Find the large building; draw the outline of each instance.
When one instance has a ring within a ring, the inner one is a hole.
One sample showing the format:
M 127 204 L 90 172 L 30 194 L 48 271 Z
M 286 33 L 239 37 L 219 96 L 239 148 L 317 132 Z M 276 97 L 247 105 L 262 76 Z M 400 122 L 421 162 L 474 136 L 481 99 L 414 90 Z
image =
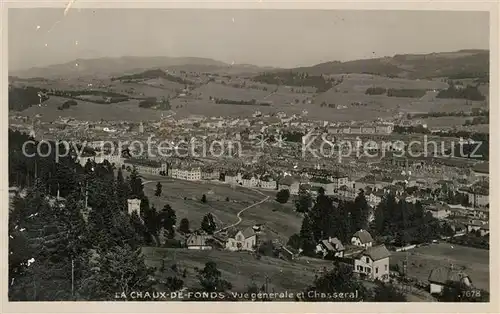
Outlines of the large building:
M 191 166 L 183 167 L 176 166 L 171 169 L 170 176 L 173 178 L 182 180 L 193 181 L 198 181 L 202 179 L 202 172 L 200 167 L 189 167 Z

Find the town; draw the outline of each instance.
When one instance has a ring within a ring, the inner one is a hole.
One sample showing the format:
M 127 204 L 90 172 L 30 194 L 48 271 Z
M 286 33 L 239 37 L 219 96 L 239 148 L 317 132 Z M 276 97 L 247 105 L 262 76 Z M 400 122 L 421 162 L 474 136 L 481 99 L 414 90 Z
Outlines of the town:
M 9 73 L 9 297 L 10 301 L 65 301 L 176 300 L 182 293 L 187 301 L 484 302 L 490 301 L 489 243 L 489 51 L 481 49 L 339 62 L 283 70 L 222 63 L 211 59 L 131 57 L 72 61 L 66 64 Z M 103 62 L 116 62 L 113 71 L 107 70 Z M 356 62 L 363 62 L 368 70 L 360 71 Z M 442 73 L 435 73 L 436 64 L 444 65 Z

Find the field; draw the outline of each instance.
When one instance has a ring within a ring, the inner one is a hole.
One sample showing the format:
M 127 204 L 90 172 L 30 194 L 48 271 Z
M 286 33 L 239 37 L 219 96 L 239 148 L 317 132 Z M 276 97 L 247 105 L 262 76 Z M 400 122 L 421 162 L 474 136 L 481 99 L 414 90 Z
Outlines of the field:
M 434 117 L 422 119 L 422 122 L 427 124 L 428 128 L 431 129 L 445 129 L 457 127 L 463 125 L 468 118 L 466 117 L 457 117 L 449 116 L 447 117 Z
M 161 112 L 153 109 L 138 108 L 138 100 L 131 100 L 124 102 L 112 104 L 99 104 L 77 100 L 78 105 L 64 110 L 59 110 L 56 108 L 69 99 L 55 96 L 51 96 L 48 100 L 43 103 L 42 107 L 35 105 L 25 110 L 20 114 L 28 116 L 34 116 L 41 113 L 40 121 L 51 122 L 61 117 L 71 117 L 82 120 L 90 121 L 109 120 L 138 121 L 157 120 Z
M 176 262 L 178 268 L 187 270 L 187 275 L 184 279 L 186 287 L 196 287 L 198 283 L 194 268 L 203 268 L 206 262 L 211 261 L 215 262 L 223 278 L 233 284 L 233 291 L 246 291 L 248 285 L 255 282 L 259 288 L 265 283 L 266 275 L 269 281 L 269 292 L 275 291 L 280 292 L 286 291 L 293 292 L 303 291 L 307 286 L 312 284 L 316 275 L 325 268 L 329 270 L 332 266 L 331 261 L 303 257 L 293 262 L 264 256 L 259 260 L 246 252 L 233 252 L 214 250 L 207 250 L 203 251 L 197 250 L 144 247 L 143 252 L 146 257 L 146 265 L 153 267 L 161 267 L 161 259 L 165 259 L 165 266 L 168 270 L 166 275 L 161 275 L 162 279 L 173 275 L 170 266 Z
M 156 182 L 145 184 L 144 190 L 150 201 L 157 209 L 161 209 L 168 202 L 176 212 L 178 221 L 183 218 L 188 218 L 191 224 L 191 228 L 195 229 L 199 227 L 203 216 L 210 212 L 215 216 L 217 225 L 222 227 L 238 222 L 237 213 L 247 207 L 264 199 L 263 195 L 255 191 L 240 187 L 233 188 L 226 184 L 200 183 L 169 179 L 164 177 L 144 176 L 144 181 L 153 180 L 159 180 L 162 184 L 162 195 L 158 197 L 154 196 Z M 275 191 L 264 193 L 270 196 L 269 200 L 256 206 L 252 207 L 241 214 L 242 221 L 238 228 L 250 227 L 257 223 L 264 224 L 267 234 L 273 239 L 279 239 L 286 242 L 288 237 L 300 230 L 302 217 L 294 212 L 291 203 L 284 205 L 274 202 Z M 201 198 L 204 193 L 207 198 L 207 203 L 202 203 Z M 229 202 L 225 201 L 226 197 L 230 198 Z
M 391 252 L 390 264 L 399 264 L 400 268 L 403 260 L 408 256 L 408 272 L 409 276 L 417 278 L 419 280 L 427 282 L 431 270 L 440 266 L 447 266 L 452 264 L 459 269 L 463 269 L 470 277 L 474 285 L 478 288 L 489 291 L 489 251 L 452 244 L 446 243 L 440 243 L 414 249 L 407 252 Z
M 365 93 L 366 89 L 370 87 L 377 87 L 399 89 L 445 89 L 449 86 L 447 83 L 435 80 L 414 80 L 398 78 L 391 78 L 374 75 L 364 74 L 348 74 L 344 75 L 340 75 L 343 77 L 343 82 L 337 86 L 335 88 L 342 92 L 343 90 Z

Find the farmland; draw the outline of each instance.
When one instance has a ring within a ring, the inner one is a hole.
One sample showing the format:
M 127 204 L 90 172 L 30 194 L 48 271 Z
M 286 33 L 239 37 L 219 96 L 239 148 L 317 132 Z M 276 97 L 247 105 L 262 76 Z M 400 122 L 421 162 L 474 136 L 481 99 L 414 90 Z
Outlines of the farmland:
M 481 249 L 473 248 L 447 243 L 439 243 L 414 249 L 407 252 L 392 252 L 390 264 L 399 264 L 400 268 L 403 260 L 408 256 L 408 275 L 422 281 L 427 282 L 430 271 L 436 267 L 454 265 L 455 268 L 464 270 L 470 277 L 474 285 L 478 288 L 489 291 L 489 251 Z

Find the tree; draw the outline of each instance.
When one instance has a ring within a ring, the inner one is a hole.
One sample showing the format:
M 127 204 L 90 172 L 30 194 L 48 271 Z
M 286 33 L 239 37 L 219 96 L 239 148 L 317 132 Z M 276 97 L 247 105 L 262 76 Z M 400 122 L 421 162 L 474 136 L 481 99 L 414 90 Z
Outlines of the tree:
M 179 230 L 183 233 L 190 233 L 190 229 L 189 220 L 187 218 L 183 218 L 180 222 Z
M 303 243 L 301 236 L 298 234 L 293 234 L 289 239 L 287 243 L 287 246 L 289 246 L 295 249 L 303 248 L 302 247 L 302 241 Z
M 128 246 L 121 247 L 115 246 L 108 250 L 104 251 L 99 251 L 91 250 L 87 257 L 87 265 L 84 271 L 78 290 L 79 299 L 88 300 L 101 301 L 114 299 L 116 292 L 123 292 L 127 299 L 131 297 L 130 293 L 133 291 L 152 291 L 153 283 L 149 277 L 153 275 L 153 270 L 147 267 L 144 262 L 144 258 L 139 251 L 134 251 Z
M 203 217 L 201 224 L 201 229 L 208 233 L 209 234 L 213 234 L 216 229 L 216 226 L 213 215 L 210 212 Z
M 290 193 L 288 189 L 283 189 L 279 191 L 276 196 L 276 201 L 283 204 L 288 202 L 290 195 Z
M 130 175 L 129 178 L 130 193 L 129 197 L 132 198 L 136 198 L 140 199 L 144 198 L 143 186 L 142 179 L 140 178 L 136 167 L 134 166 Z
M 130 194 L 130 188 L 127 182 L 126 183 L 123 174 L 122 169 L 118 169 L 118 171 L 116 181 L 116 188 L 117 196 L 120 206 L 121 210 L 126 210 L 128 205 L 127 206 L 127 201 L 128 197 Z
M 301 186 L 299 189 L 298 199 L 295 203 L 296 211 L 300 213 L 307 213 L 312 206 L 313 202 L 313 200 L 310 194 L 306 189 Z
M 175 228 L 174 228 L 177 220 L 175 211 L 173 210 L 169 204 L 166 204 L 163 208 L 161 213 L 160 214 L 160 227 L 164 228 L 165 231 L 167 235 L 167 238 L 172 239 L 174 238 L 175 232 Z
M 369 301 L 376 302 L 407 302 L 407 299 L 404 293 L 403 293 L 392 285 L 385 283 L 379 283 L 373 292 L 373 300 Z
M 202 203 L 207 203 L 207 198 L 205 194 L 203 194 L 201 200 Z
M 216 262 L 210 261 L 205 264 L 205 267 L 201 270 L 197 270 L 197 277 L 202 288 L 206 292 L 223 292 L 232 288 L 232 284 L 229 282 L 221 278 L 221 272 L 216 268 Z
M 312 256 L 314 255 L 314 251 L 316 244 L 316 239 L 314 238 L 313 229 L 313 223 L 310 218 L 308 214 L 306 214 L 303 219 L 300 232 L 301 246 L 303 250 L 304 255 Z
M 370 208 L 366 200 L 363 189 L 361 189 L 359 193 L 355 199 L 354 204 L 352 208 L 352 220 L 353 226 L 352 226 L 354 230 L 358 230 L 362 229 L 366 230 L 368 229 L 368 225 L 370 212 Z
M 336 262 L 334 269 L 315 279 L 313 286 L 309 287 L 306 291 L 313 291 L 316 293 L 304 293 L 304 297 L 309 301 L 329 301 L 327 294 L 331 294 L 340 291 L 345 292 L 346 298 L 342 299 L 342 301 L 358 302 L 363 300 L 367 295 L 367 291 L 361 282 L 354 278 L 352 270 L 350 266 Z
M 157 197 L 161 196 L 162 192 L 162 185 L 159 181 L 156 186 L 155 196 L 157 196 Z

